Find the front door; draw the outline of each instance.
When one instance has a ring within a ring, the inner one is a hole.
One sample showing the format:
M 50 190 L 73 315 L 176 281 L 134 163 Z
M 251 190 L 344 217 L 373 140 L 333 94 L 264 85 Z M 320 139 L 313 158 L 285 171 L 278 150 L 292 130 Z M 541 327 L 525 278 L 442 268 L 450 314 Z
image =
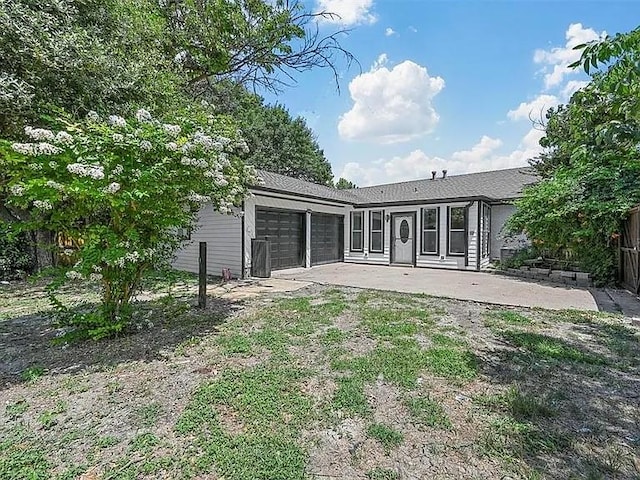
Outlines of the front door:
M 415 248 L 414 243 L 414 216 L 409 214 L 398 214 L 393 216 L 392 251 L 392 263 L 405 264 L 413 265 Z

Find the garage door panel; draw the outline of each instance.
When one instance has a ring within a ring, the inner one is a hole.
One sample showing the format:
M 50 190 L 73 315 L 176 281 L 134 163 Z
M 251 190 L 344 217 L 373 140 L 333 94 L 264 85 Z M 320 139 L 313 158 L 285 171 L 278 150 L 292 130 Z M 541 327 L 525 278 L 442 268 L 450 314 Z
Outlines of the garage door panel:
M 268 237 L 270 241 L 271 259 L 271 266 L 272 270 L 287 268 L 299 267 L 304 265 L 304 214 L 299 212 L 257 209 L 256 212 L 256 238 L 263 238 Z
M 339 262 L 343 260 L 344 217 L 339 215 L 319 214 L 312 214 L 311 223 L 311 265 Z

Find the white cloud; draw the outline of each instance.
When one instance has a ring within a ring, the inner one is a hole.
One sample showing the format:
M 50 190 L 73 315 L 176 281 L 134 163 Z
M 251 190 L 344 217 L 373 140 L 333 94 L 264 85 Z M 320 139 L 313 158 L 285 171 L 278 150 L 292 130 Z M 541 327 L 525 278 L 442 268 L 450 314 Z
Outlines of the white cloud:
M 470 164 L 472 165 L 479 161 L 483 160 L 494 151 L 498 148 L 501 147 L 503 142 L 499 139 L 494 139 L 485 135 L 481 137 L 480 141 L 469 150 L 458 151 L 453 153 L 451 157 L 454 161 L 464 162 L 466 164 Z
M 431 132 L 440 119 L 432 105 L 432 99 L 445 87 L 445 81 L 440 77 L 431 77 L 426 68 L 408 60 L 401 63 L 390 69 L 386 67 L 387 58 L 384 54 L 379 57 L 371 71 L 358 75 L 349 83 L 349 91 L 354 104 L 350 111 L 341 116 L 338 125 L 339 134 L 343 139 L 358 140 L 370 140 L 384 144 L 402 142 L 417 138 Z
M 391 28 L 389 27 L 387 27 L 385 31 L 385 36 L 389 37 L 390 36 L 397 34 L 397 32 Z
M 502 154 L 498 151 L 503 144 L 502 140 L 484 136 L 471 149 L 454 152 L 449 158 L 431 157 L 421 150 L 415 150 L 404 156 L 395 156 L 388 160 L 380 159 L 370 164 L 351 162 L 345 165 L 340 176 L 350 180 L 361 186 L 367 186 L 385 183 L 430 178 L 433 170 L 437 171 L 440 177 L 442 169 L 447 169 L 449 175 L 495 170 L 527 166 L 528 160 L 538 155 L 541 149 L 538 142 L 545 132 L 532 128 L 523 138 L 517 148 L 507 154 Z
M 529 102 L 523 102 L 516 108 L 508 112 L 507 115 L 510 119 L 515 121 L 524 119 L 537 121 L 538 120 L 543 119 L 545 114 L 548 109 L 559 104 L 559 99 L 554 95 L 542 94 Z
M 373 0 L 317 0 L 317 7 L 318 11 L 335 14 L 334 18 L 326 18 L 325 22 L 340 24 L 346 26 L 361 24 L 374 24 L 377 20 L 376 15 L 371 11 L 373 7 Z
M 413 26 L 409 26 L 408 28 L 412 33 L 416 33 L 419 31 Z
M 548 89 L 560 85 L 563 81 L 565 76 L 573 72 L 567 66 L 580 58 L 581 52 L 573 49 L 578 45 L 586 43 L 600 38 L 606 34 L 606 32 L 599 33 L 590 28 L 584 28 L 581 23 L 570 24 L 565 34 L 566 42 L 564 47 L 555 47 L 549 50 L 539 49 L 534 52 L 534 62 L 543 65 L 545 74 L 544 79 L 545 87 Z
M 372 66 L 371 71 L 374 71 L 379 69 L 387 65 L 389 61 L 388 59 L 388 55 L 385 53 L 381 53 L 378 57 L 374 62 Z

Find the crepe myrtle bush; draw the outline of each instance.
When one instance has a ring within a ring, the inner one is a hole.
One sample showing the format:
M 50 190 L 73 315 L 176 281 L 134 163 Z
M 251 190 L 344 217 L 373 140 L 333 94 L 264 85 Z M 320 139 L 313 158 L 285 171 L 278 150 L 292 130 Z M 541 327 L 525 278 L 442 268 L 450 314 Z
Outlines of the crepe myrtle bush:
M 115 115 L 103 117 L 91 111 L 82 122 L 66 118 L 53 120 L 47 128 L 25 127 L 26 142 L 20 143 L 3 142 L 1 160 L 5 182 L 0 185 L 0 198 L 5 196 L 7 206 L 21 213 L 19 225 L 20 230 L 43 229 L 61 233 L 75 241 L 76 249 L 60 249 L 60 255 L 73 255 L 77 262 L 52 283 L 51 297 L 58 318 L 75 335 L 96 338 L 112 335 L 122 330 L 132 319 L 131 301 L 139 288 L 142 275 L 147 271 L 165 264 L 182 242 L 181 231 L 195 226 L 198 211 L 203 204 L 210 203 L 220 212 L 230 214 L 247 194 L 250 185 L 259 181 L 253 168 L 242 163 L 235 154 L 248 148 L 229 118 L 200 114 L 168 124 L 155 119 L 142 108 L 129 120 Z M 89 281 L 100 285 L 102 305 L 91 311 L 73 309 L 61 302 L 55 295 L 58 286 L 75 281 Z

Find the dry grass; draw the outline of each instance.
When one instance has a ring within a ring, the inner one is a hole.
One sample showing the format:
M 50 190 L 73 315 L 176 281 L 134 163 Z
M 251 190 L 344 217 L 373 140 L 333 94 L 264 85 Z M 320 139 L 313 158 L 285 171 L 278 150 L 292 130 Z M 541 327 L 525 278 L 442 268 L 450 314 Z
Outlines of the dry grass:
M 35 285 L 23 285 L 3 291 L 0 306 L 0 408 L 0 478 L 205 478 L 233 480 L 266 479 L 540 478 L 631 479 L 640 476 L 640 396 L 640 335 L 625 319 L 593 313 L 494 308 L 487 305 L 421 296 L 316 287 L 282 298 L 260 297 L 244 305 L 216 302 L 206 312 L 183 307 L 190 299 L 181 295 L 145 304 L 143 310 L 154 312 L 152 322 L 128 336 L 96 343 L 52 345 L 57 330 L 42 315 L 47 309 Z M 68 291 L 91 302 L 91 293 Z

